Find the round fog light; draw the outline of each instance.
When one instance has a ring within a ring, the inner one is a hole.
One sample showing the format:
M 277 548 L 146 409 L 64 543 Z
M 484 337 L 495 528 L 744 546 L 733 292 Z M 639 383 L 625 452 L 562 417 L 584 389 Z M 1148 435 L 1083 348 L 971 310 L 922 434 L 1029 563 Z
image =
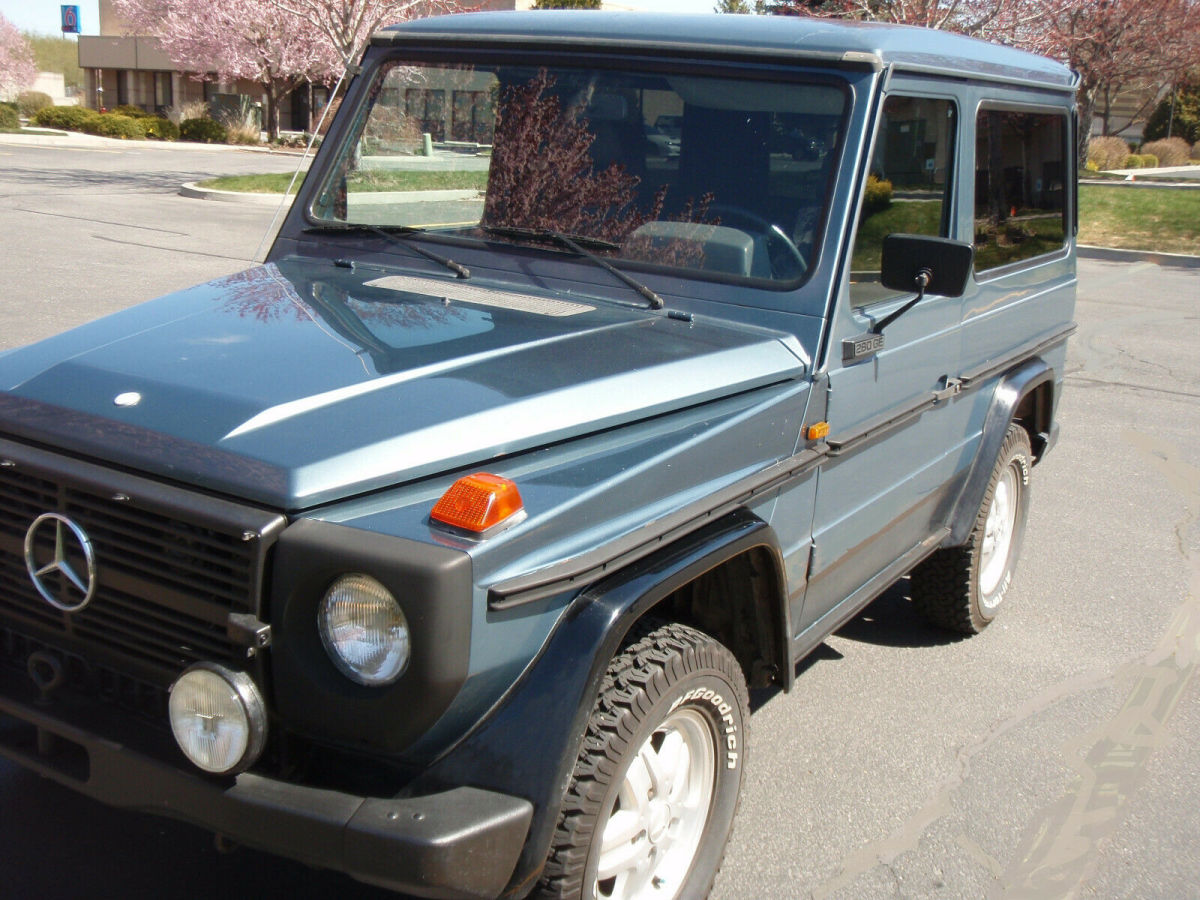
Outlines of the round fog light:
M 384 686 L 396 681 L 405 670 L 410 656 L 410 634 L 406 617 L 392 594 L 376 579 L 360 574 L 350 574 L 340 578 L 330 587 L 321 603 L 318 618 L 319 631 L 326 650 L 337 667 L 345 676 L 360 684 L 368 686 Z
M 177 743 L 191 762 L 204 771 L 220 774 L 232 774 L 243 771 L 256 761 L 265 744 L 267 719 L 264 701 L 255 683 L 246 673 L 233 671 L 213 663 L 202 662 L 189 667 L 172 686 L 168 706 L 171 727 Z

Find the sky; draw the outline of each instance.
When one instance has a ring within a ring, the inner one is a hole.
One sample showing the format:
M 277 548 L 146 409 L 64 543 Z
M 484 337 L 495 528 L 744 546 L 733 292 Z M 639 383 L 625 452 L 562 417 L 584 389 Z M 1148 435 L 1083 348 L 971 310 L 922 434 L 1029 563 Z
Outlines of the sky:
M 0 12 L 20 30 L 49 35 L 61 35 L 61 16 L 60 9 L 62 5 L 75 5 L 80 7 L 81 31 L 85 34 L 98 34 L 98 0 L 70 0 L 69 4 L 64 4 L 57 0 L 0 0 Z
M 61 33 L 60 0 L 0 0 L 0 12 L 21 30 L 44 34 L 57 35 Z M 658 12 L 712 12 L 717 0 L 614 0 L 616 5 Z M 83 34 L 98 34 L 98 0 L 71 0 L 70 5 L 80 6 L 81 29 Z

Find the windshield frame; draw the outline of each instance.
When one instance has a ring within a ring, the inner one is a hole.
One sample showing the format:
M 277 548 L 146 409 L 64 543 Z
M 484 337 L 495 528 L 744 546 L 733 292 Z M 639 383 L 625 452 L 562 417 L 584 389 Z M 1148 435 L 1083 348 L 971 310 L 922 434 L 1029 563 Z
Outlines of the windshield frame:
M 492 48 L 439 46 L 432 48 L 398 46 L 377 50 L 375 60 L 357 80 L 346 101 L 355 105 L 352 111 L 343 111 L 304 185 L 299 211 L 308 226 L 329 226 L 343 221 L 319 214 L 315 207 L 345 156 L 348 143 L 359 141 L 377 94 L 375 87 L 396 66 L 471 68 L 567 69 L 617 73 L 618 77 L 663 76 L 718 79 L 724 81 L 835 89 L 841 96 L 840 112 L 836 117 L 836 143 L 821 161 L 819 190 L 805 200 L 811 205 L 819 204 L 819 215 L 811 225 L 811 242 L 805 268 L 797 277 L 785 279 L 733 273 L 708 268 L 668 265 L 648 259 L 605 254 L 605 260 L 623 270 L 711 284 L 737 286 L 779 293 L 793 292 L 807 283 L 822 264 L 822 257 L 829 246 L 827 230 L 834 219 L 833 202 L 841 170 L 852 147 L 851 122 L 855 117 L 856 89 L 848 73 L 819 62 L 800 60 L 794 65 L 746 59 L 725 61 L 666 58 L 650 59 L 633 53 L 583 52 L 566 55 L 559 51 L 532 54 Z M 445 229 L 436 227 L 420 228 L 410 239 L 482 250 L 528 253 L 571 260 L 576 256 L 563 246 L 486 234 L 477 228 L 475 234 L 464 228 Z

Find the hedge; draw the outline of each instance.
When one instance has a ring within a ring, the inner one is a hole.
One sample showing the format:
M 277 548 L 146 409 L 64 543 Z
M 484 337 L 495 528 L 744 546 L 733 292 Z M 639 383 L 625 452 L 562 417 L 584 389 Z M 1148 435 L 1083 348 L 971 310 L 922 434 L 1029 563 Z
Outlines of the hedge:
M 84 125 L 94 119 L 99 118 L 100 114 L 88 108 L 75 106 L 65 107 L 48 107 L 38 111 L 32 118 L 33 123 L 40 126 L 71 131 L 85 131 Z
M 224 126 L 210 118 L 204 117 L 184 120 L 179 127 L 180 139 L 190 141 L 209 143 L 224 143 L 227 139 L 227 132 Z

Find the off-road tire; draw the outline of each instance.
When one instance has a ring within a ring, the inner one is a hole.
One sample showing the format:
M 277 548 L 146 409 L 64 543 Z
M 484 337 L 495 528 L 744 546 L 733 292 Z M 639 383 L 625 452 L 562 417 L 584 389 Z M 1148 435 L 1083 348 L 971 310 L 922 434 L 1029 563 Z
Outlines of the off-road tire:
M 747 689 L 743 673 L 732 652 L 711 637 L 681 623 L 646 626 L 611 662 L 604 677 L 564 799 L 545 869 L 535 896 L 587 900 L 633 896 L 700 898 L 707 896 L 721 863 L 737 808 L 746 756 Z M 605 826 L 614 822 L 614 830 L 632 818 L 647 826 L 627 842 L 644 854 L 645 865 L 663 882 L 651 889 L 644 876 L 628 874 L 602 880 L 597 875 Z M 664 772 L 683 755 L 668 753 L 668 746 L 687 745 L 687 776 L 664 779 L 662 795 L 642 805 L 617 808 L 619 797 L 637 793 L 633 786 L 647 783 L 641 776 Z M 708 791 L 708 807 L 697 833 L 699 815 L 688 813 L 688 798 Z M 640 882 L 647 888 L 639 894 L 634 888 Z M 632 814 L 658 809 L 642 818 Z M 644 753 L 656 760 L 648 765 Z M 609 818 L 620 811 L 624 819 Z M 677 836 L 690 833 L 686 842 Z
M 1028 433 L 1015 422 L 1009 426 L 995 464 L 969 539 L 964 546 L 940 549 L 911 572 L 911 596 L 915 609 L 933 625 L 965 634 L 977 634 L 995 619 L 1001 608 L 1014 574 L 1028 514 L 1032 454 Z M 994 554 L 997 527 L 1011 528 L 1004 543 L 1002 560 Z

